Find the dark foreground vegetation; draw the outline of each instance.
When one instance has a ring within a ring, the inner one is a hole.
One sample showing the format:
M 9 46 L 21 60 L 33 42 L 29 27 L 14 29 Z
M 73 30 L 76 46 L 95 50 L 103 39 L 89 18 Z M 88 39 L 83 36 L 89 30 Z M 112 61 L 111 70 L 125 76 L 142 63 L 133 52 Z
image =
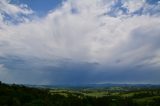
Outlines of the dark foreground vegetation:
M 14 85 L 16 84 L 11 85 L 0 83 L 0 106 L 160 106 L 160 89 L 157 87 L 118 87 L 98 88 L 93 89 L 91 88 L 85 88 L 67 89 L 63 88 L 59 89 L 58 88 L 52 89 L 32 88 L 20 85 Z

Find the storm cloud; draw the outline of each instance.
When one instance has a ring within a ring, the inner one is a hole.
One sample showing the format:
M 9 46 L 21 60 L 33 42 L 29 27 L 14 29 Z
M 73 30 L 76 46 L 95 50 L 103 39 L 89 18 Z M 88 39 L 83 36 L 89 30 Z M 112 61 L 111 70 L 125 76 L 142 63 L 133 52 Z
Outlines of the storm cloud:
M 76 84 L 99 83 L 106 83 L 110 82 L 115 83 L 160 83 L 160 41 L 160 5 L 159 1 L 151 2 L 148 0 L 116 0 L 112 1 L 108 0 L 72 0 L 62 1 L 60 6 L 55 9 L 48 12 L 46 16 L 42 17 L 37 16 L 35 11 L 25 4 L 17 5 L 19 4 L 13 4 L 8 0 L 0 1 L 0 80 L 10 83 L 46 84 Z

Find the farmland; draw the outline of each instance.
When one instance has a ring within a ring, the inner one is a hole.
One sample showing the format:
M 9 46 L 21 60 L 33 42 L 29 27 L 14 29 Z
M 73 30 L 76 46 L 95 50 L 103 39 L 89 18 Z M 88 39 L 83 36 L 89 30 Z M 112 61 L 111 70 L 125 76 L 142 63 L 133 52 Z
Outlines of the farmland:
M 40 86 L 42 87 L 21 85 L 9 84 L 0 83 L 0 106 L 160 106 L 160 87 L 158 86 L 145 86 L 147 85 L 142 86 L 138 86 L 134 85 L 130 86 L 131 85 L 122 86 L 116 85 L 118 86 L 96 87 L 48 87 Z

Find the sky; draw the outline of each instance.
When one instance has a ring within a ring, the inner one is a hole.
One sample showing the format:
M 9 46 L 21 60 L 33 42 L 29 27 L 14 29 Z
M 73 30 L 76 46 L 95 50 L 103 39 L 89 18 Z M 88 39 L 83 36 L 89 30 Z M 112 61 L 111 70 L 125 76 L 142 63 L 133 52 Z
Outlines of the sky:
M 160 84 L 160 0 L 0 0 L 0 81 L 7 83 L 26 84 L 48 85 L 69 84 L 77 85 L 86 84 L 122 83 L 135 84 Z

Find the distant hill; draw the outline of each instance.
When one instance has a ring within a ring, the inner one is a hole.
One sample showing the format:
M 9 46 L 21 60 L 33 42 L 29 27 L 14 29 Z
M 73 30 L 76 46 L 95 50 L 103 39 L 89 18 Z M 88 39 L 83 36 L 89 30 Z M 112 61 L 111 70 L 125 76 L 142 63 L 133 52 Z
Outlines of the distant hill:
M 160 88 L 160 85 L 156 84 L 117 84 L 108 83 L 104 84 L 64 84 L 50 85 L 26 85 L 24 86 L 39 88 L 51 88 L 49 89 L 56 88 L 74 88 L 72 89 L 76 88 L 74 89 L 79 88 L 102 88 L 117 87 L 139 87 L 143 88 L 144 86 L 144 88 L 149 87 L 156 88 Z

